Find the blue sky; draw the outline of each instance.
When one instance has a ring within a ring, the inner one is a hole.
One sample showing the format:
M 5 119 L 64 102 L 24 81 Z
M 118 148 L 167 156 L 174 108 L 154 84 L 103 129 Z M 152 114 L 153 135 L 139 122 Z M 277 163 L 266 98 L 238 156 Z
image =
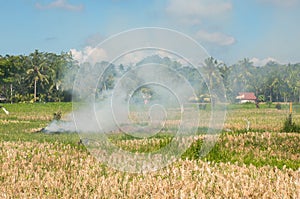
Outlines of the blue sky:
M 281 63 L 290 63 L 300 62 L 300 0 L 91 0 L 87 1 L 73 0 L 11 0 L 1 2 L 0 11 L 0 21 L 1 25 L 0 38 L 0 54 L 27 54 L 36 50 L 59 53 L 69 51 L 84 54 L 87 49 L 91 48 L 109 36 L 128 29 L 153 26 L 173 29 L 186 34 L 193 38 L 205 47 L 210 55 L 229 64 L 234 63 L 244 58 L 250 58 L 256 65 L 263 64 L 270 60 L 275 60 Z

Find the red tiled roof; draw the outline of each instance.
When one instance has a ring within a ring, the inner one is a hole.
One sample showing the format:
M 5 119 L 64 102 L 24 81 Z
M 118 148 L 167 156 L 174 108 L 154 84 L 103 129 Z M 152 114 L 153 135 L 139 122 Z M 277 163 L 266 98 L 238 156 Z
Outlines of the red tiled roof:
M 257 99 L 254 93 L 252 92 L 241 92 L 240 92 L 238 97 L 237 95 L 237 99 L 244 100 L 256 100 Z

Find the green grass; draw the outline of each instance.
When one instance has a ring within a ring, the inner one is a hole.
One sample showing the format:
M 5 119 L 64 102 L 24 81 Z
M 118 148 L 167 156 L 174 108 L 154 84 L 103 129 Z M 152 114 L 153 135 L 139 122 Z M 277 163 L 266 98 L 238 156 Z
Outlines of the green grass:
M 192 144 L 192 145 L 182 156 L 183 159 L 197 159 L 201 158 L 203 160 L 213 162 L 227 162 L 250 165 L 251 164 L 255 166 L 260 167 L 267 165 L 273 166 L 282 169 L 283 167 L 290 168 L 294 170 L 299 169 L 300 165 L 299 153 L 300 149 L 300 136 L 295 135 L 291 134 L 281 133 L 272 133 L 269 138 L 262 138 L 258 136 L 254 136 L 249 133 L 244 133 L 243 135 L 234 133 L 223 133 L 216 144 L 206 156 L 202 157 L 199 152 L 201 149 L 203 142 L 200 140 Z M 234 137 L 241 137 L 243 141 L 237 141 L 229 140 Z
M 228 133 L 223 132 L 217 143 L 212 149 L 207 156 L 203 157 L 198 156 L 201 149 L 202 141 L 195 142 L 182 156 L 183 159 L 200 159 L 213 162 L 228 162 L 259 166 L 269 165 L 280 168 L 287 167 L 296 170 L 300 167 L 300 160 L 299 156 L 300 146 L 300 136 L 293 134 L 274 132 L 264 134 L 266 130 L 262 128 L 254 130 L 257 134 L 248 133 L 244 130 L 239 130 Z M 30 141 L 45 142 L 69 144 L 74 147 L 74 150 L 85 150 L 83 146 L 78 146 L 79 136 L 75 133 L 46 134 L 39 131 L 48 125 L 53 118 L 53 113 L 62 112 L 63 117 L 72 111 L 72 103 L 43 103 L 25 104 L 4 104 L 4 107 L 10 112 L 9 116 L 0 110 L 0 141 L 5 141 L 9 142 L 18 141 Z M 134 152 L 148 152 L 154 150 L 158 150 L 160 146 L 165 146 L 166 140 L 170 140 L 175 134 L 167 131 L 172 131 L 172 128 L 149 138 L 150 139 L 160 139 L 162 142 L 154 146 L 142 146 Z M 234 104 L 228 106 L 228 110 L 234 110 L 238 112 L 239 110 L 250 111 L 256 109 L 254 104 Z M 112 134 L 107 137 L 113 142 L 132 140 L 137 139 L 132 136 L 124 134 Z M 268 104 L 262 104 L 260 108 L 276 112 L 274 103 L 269 109 Z M 235 118 L 240 116 L 234 113 L 228 116 L 238 121 L 243 119 Z M 198 135 L 207 130 L 204 126 L 198 129 Z M 298 110 L 300 106 L 298 103 L 294 108 L 296 114 Z M 268 139 L 260 135 L 269 135 Z M 256 117 L 264 117 L 257 113 Z M 283 109 L 287 109 L 287 107 L 282 106 Z M 238 139 L 238 141 L 233 141 L 233 139 Z M 260 118 L 255 119 L 260 120 Z
M 48 116 L 52 116 L 54 112 L 60 111 L 65 112 L 63 113 L 70 112 L 72 109 L 72 103 L 20 103 L 16 104 L 2 104 L 6 109 L 10 111 L 10 115 L 15 115 L 13 116 L 22 115 L 29 115 L 34 114 L 32 115 L 42 116 L 46 115 Z M 2 117 L 4 116 L 2 115 L 1 115 Z
M 244 103 L 242 104 L 236 103 L 234 104 L 230 104 L 227 106 L 227 110 L 231 110 L 248 109 L 256 109 L 256 105 L 253 103 Z M 275 102 L 270 104 L 268 103 L 259 103 L 259 109 L 276 109 L 276 104 L 279 104 Z M 282 104 L 281 107 L 283 109 L 287 109 L 289 108 L 289 104 Z
M 60 111 L 65 115 L 71 112 L 72 108 L 72 103 L 39 103 L 29 104 L 22 103 L 18 104 L 6 104 L 2 105 L 11 113 L 7 115 L 2 111 L 0 109 L 0 141 L 27 141 L 50 142 L 58 142 L 75 145 L 78 142 L 79 138 L 78 134 L 74 133 L 67 133 L 57 134 L 51 135 L 40 132 L 41 129 L 45 127 L 50 123 L 53 118 L 53 114 Z

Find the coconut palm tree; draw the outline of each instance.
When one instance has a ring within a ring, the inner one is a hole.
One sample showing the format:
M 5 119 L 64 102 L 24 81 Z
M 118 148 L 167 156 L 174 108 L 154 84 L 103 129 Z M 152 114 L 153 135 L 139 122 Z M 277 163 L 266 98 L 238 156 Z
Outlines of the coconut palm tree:
M 218 63 L 218 61 L 212 57 L 208 57 L 204 62 L 204 65 L 200 69 L 202 73 L 202 74 L 206 80 L 208 84 L 209 90 L 211 90 L 215 88 L 217 83 L 220 83 L 221 79 L 221 78 L 218 67 L 220 67 L 221 63 Z
M 208 57 L 204 62 L 204 66 L 203 64 L 201 68 L 200 66 L 200 71 L 208 85 L 207 85 L 209 90 L 211 99 L 212 105 L 214 105 L 215 101 L 218 96 L 215 96 L 218 94 L 217 90 L 222 89 L 223 89 L 222 80 L 222 78 L 220 74 L 219 69 L 221 67 L 222 63 L 218 63 L 218 61 L 212 57 Z
M 27 79 L 31 82 L 33 82 L 34 88 L 34 102 L 36 102 L 37 98 L 37 85 L 39 81 L 40 83 L 40 84 L 43 88 L 43 83 L 49 84 L 48 77 L 48 76 L 46 73 L 50 68 L 48 64 L 47 63 L 47 59 L 45 58 L 45 54 L 43 53 L 38 52 L 38 50 L 34 50 L 36 51 L 28 56 L 28 60 L 27 60 L 30 67 L 26 72 L 27 76 L 28 75 Z

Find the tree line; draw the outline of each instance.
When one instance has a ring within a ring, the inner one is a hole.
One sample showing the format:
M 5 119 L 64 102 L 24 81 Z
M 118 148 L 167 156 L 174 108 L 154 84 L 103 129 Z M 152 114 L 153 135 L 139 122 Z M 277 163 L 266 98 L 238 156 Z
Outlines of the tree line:
M 0 96 L 2 97 L 2 101 L 14 103 L 17 102 L 47 102 L 70 101 L 72 89 L 71 86 L 72 77 L 68 78 L 66 76 L 69 72 L 67 71 L 74 71 L 74 69 L 79 67 L 77 63 L 72 59 L 72 54 L 63 52 L 60 54 L 41 52 L 36 50 L 28 55 L 10 55 L 0 56 Z
M 281 64 L 271 61 L 266 64 L 266 65 L 258 67 L 254 66 L 252 62 L 246 58 L 239 61 L 235 64 L 228 66 L 225 64 L 221 64 L 217 65 L 221 77 L 229 100 L 233 102 L 239 91 L 240 92 L 254 92 L 257 97 L 258 97 L 258 101 L 269 102 L 296 102 L 300 103 L 300 63 L 292 64 Z
M 237 62 L 236 64 L 228 65 L 211 57 L 205 60 L 204 64 L 200 68 L 200 72 L 191 66 L 184 66 L 180 63 L 172 60 L 166 57 L 162 58 L 156 55 L 146 58 L 136 65 L 151 62 L 158 63 L 170 66 L 176 71 L 185 76 L 188 80 L 197 89 L 196 93 L 199 98 L 209 95 L 209 91 L 224 85 L 224 90 L 228 101 L 235 102 L 235 98 L 239 92 L 254 92 L 259 101 L 270 102 L 300 102 L 300 63 L 294 64 L 281 64 L 274 62 L 269 62 L 265 65 L 260 67 L 254 66 L 252 62 L 246 58 Z M 0 56 L 0 100 L 13 103 L 20 102 L 51 102 L 68 101 L 72 100 L 73 84 L 77 74 L 84 75 L 79 71 L 84 70 L 89 71 L 89 66 L 85 65 L 86 69 L 80 69 L 79 63 L 74 60 L 70 52 L 58 54 L 45 52 L 40 52 L 36 50 L 28 55 L 10 55 Z M 99 97 L 103 93 L 114 88 L 115 80 L 133 67 L 131 66 L 109 64 L 109 70 L 105 71 L 103 79 L 97 87 L 96 93 Z M 140 88 L 144 95 L 148 92 L 153 94 L 153 92 L 146 88 Z M 199 81 L 200 75 L 204 76 L 205 81 Z M 99 65 L 108 65 L 104 62 Z M 95 66 L 93 66 L 90 71 L 94 70 Z

